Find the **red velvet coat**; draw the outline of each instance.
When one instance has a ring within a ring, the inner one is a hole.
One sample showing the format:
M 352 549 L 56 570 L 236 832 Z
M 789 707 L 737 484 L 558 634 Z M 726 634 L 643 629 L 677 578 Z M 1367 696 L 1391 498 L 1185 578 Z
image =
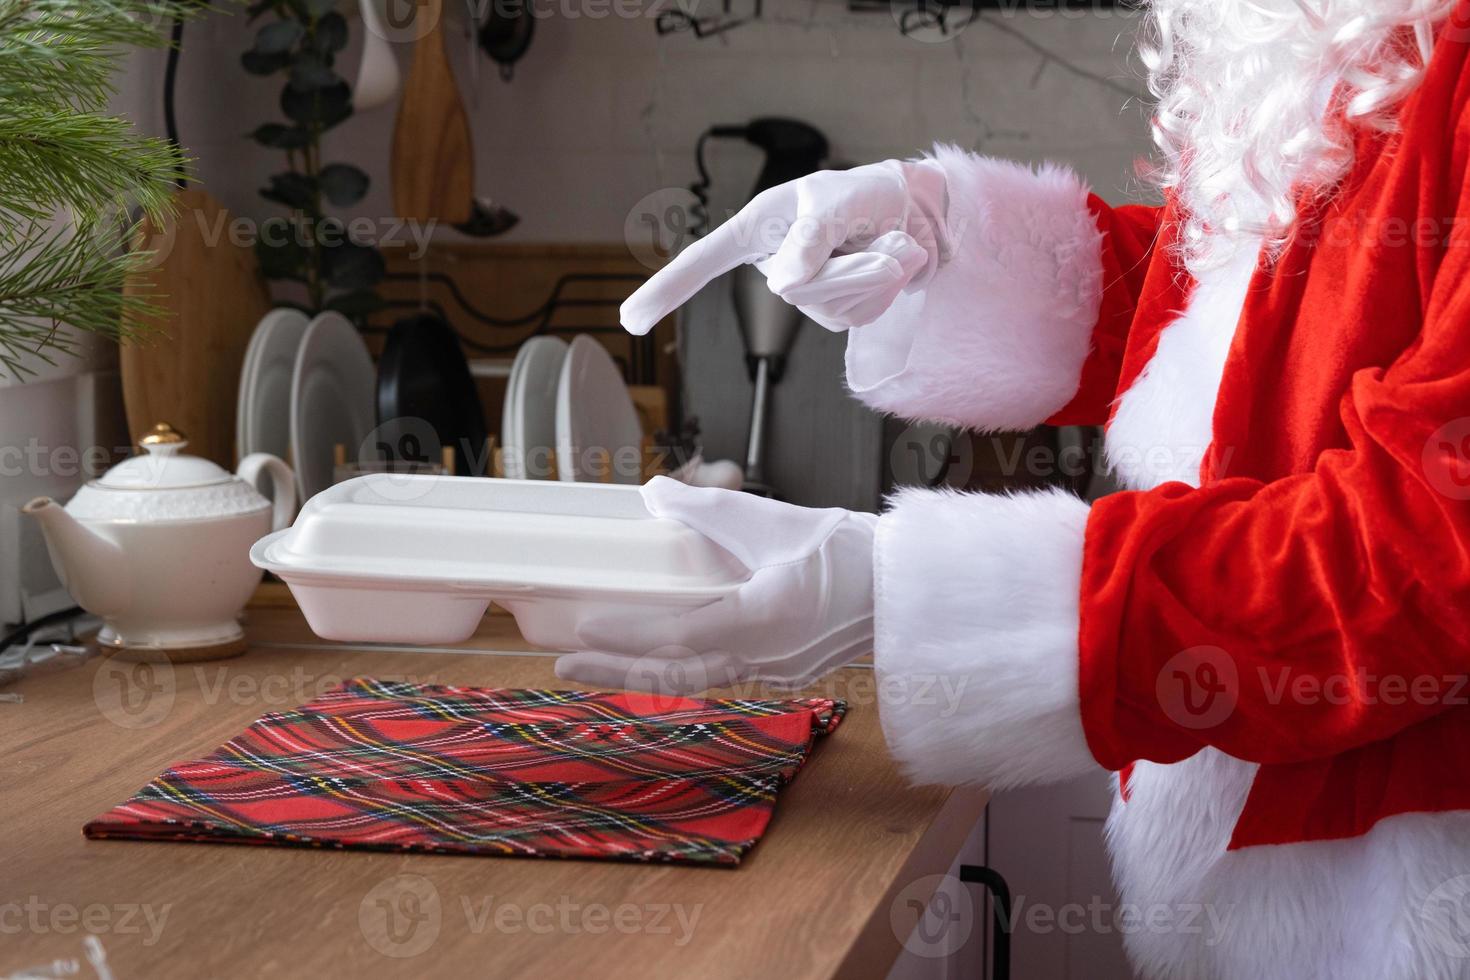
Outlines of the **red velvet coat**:
M 1086 742 L 1099 763 L 1122 770 L 1135 760 L 1176 763 L 1207 745 L 1261 765 L 1230 843 L 1234 847 L 1354 836 L 1399 812 L 1470 809 L 1470 405 L 1470 84 L 1469 3 L 1443 31 L 1425 80 L 1402 109 L 1399 133 L 1360 135 L 1354 172 L 1339 194 L 1309 219 L 1274 268 L 1256 273 L 1224 368 L 1199 489 L 1177 483 L 1111 496 L 1094 504 L 1087 524 L 1080 609 L 1080 699 Z M 1163 251 L 1175 228 L 1169 209 L 1109 208 L 1094 199 L 1093 210 L 1104 232 L 1104 300 L 1079 392 L 1054 422 L 1101 423 L 1153 354 L 1161 331 L 1184 308 L 1192 285 Z M 1170 701 L 1160 686 L 1178 682 L 1183 700 Z

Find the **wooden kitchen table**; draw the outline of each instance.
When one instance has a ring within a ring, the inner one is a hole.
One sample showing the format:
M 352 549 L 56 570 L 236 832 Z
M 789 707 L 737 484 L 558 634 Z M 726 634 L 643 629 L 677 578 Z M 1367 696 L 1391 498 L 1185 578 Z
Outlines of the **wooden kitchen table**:
M 908 787 L 883 748 L 871 668 L 853 667 L 826 678 L 811 691 L 849 699 L 849 715 L 780 797 L 767 835 L 738 868 L 383 853 L 265 846 L 85 840 L 82 824 L 126 798 L 173 761 L 203 756 L 264 712 L 298 705 L 347 677 L 366 675 L 419 682 L 506 687 L 558 686 L 549 656 L 526 647 L 508 616 L 488 616 L 476 638 L 459 650 L 426 652 L 333 645 L 316 640 L 294 609 L 251 609 L 247 618 L 251 649 L 238 659 L 194 665 L 139 665 L 99 659 L 71 669 L 36 673 L 3 690 L 23 695 L 24 703 L 0 703 L 0 974 L 79 964 L 78 976 L 93 976 L 84 954 L 89 932 L 99 940 L 115 978 L 309 976 L 586 977 L 883 977 L 901 947 L 898 935 L 952 861 L 985 806 L 982 793 Z

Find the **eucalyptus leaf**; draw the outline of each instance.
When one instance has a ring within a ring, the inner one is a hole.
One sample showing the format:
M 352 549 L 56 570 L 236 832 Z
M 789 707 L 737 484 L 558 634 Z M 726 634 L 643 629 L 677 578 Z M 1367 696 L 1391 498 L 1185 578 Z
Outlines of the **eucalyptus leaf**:
M 299 91 L 307 92 L 331 87 L 344 81 L 327 65 L 313 55 L 302 55 L 291 68 L 290 86 Z
M 301 128 L 277 123 L 267 123 L 257 128 L 250 136 L 259 144 L 270 148 L 291 150 L 303 148 L 310 140 L 309 134 Z
M 314 207 L 318 184 L 310 176 L 294 171 L 287 171 L 270 176 L 270 186 L 259 191 L 262 197 L 295 209 L 311 211 Z
M 324 131 L 340 123 L 352 115 L 351 89 L 345 81 L 324 88 L 302 91 L 288 85 L 283 92 L 280 101 L 282 110 L 287 117 L 298 123 L 308 127 L 315 126 Z
M 291 57 L 289 52 L 280 52 L 272 54 L 263 54 L 257 51 L 249 50 L 241 54 L 241 63 L 247 72 L 254 75 L 265 76 L 273 74 L 291 65 Z
M 255 38 L 254 51 L 263 55 L 281 54 L 288 51 L 305 36 L 306 30 L 302 24 L 294 20 L 284 19 L 267 24 L 259 30 Z
M 348 42 L 349 34 L 347 20 L 339 13 L 334 11 L 324 16 L 316 23 L 313 48 L 324 54 L 334 54 L 345 48 Z
M 325 305 L 327 309 L 338 311 L 350 319 L 357 320 L 364 318 L 384 308 L 385 303 L 382 297 L 373 290 L 364 288 L 336 294 L 328 299 Z
M 358 290 L 375 286 L 383 277 L 386 271 L 383 256 L 373 247 L 353 242 L 346 242 L 324 250 L 322 254 L 322 269 L 327 282 L 335 288 L 350 290 Z
M 320 189 L 332 205 L 340 207 L 348 207 L 361 201 L 366 194 L 370 185 L 369 175 L 360 169 L 349 164 L 338 163 L 328 165 L 322 168 L 319 174 Z
M 262 226 L 262 233 L 255 246 L 255 252 L 263 274 L 267 279 L 283 279 L 293 281 L 305 281 L 308 264 L 307 250 L 295 238 L 290 224 L 284 219 L 276 219 Z

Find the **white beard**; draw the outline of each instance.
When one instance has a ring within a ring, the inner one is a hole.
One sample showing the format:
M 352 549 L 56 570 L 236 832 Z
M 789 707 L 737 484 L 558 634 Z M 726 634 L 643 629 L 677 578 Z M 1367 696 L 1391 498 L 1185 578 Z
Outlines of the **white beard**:
M 1429 57 L 1433 25 L 1450 14 L 1456 0 L 1152 0 L 1153 37 L 1143 50 L 1152 90 L 1159 101 L 1153 132 L 1164 161 L 1156 177 L 1162 187 L 1174 190 L 1186 217 L 1180 258 L 1194 274 L 1229 263 L 1237 247 L 1258 247 L 1264 235 L 1268 261 L 1284 246 L 1298 217 L 1297 201 L 1304 195 L 1328 196 L 1352 167 L 1352 126 L 1393 127 L 1394 111 L 1419 81 Z

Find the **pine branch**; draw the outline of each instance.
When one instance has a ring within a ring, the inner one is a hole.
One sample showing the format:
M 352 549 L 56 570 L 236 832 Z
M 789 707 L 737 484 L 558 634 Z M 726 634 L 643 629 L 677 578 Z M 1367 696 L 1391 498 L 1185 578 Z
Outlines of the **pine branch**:
M 208 6 L 208 0 L 0 0 L 0 369 L 20 377 L 31 358 L 74 353 L 73 337 L 60 326 L 120 340 L 129 339 L 156 309 L 147 296 L 124 295 L 124 285 L 151 257 L 126 251 L 119 216 L 136 206 L 154 222 L 166 221 L 186 158 L 171 142 L 138 136 L 129 122 L 106 114 L 116 64 L 127 47 L 163 47 L 169 42 L 161 27 L 175 16 L 189 17 Z M 57 230 L 57 216 L 71 219 Z
M 176 13 L 190 19 L 207 5 L 207 0 L 90 0 L 84 3 L 73 0 L 0 0 L 0 98 L 72 105 L 83 110 L 101 110 L 115 89 L 110 79 L 118 56 L 128 47 L 163 47 L 168 42 L 160 27 Z
M 138 137 L 128 121 L 95 113 L 37 108 L 29 104 L 0 102 L 0 173 L 7 177 L 0 185 L 0 221 L 6 214 L 30 221 L 43 220 L 62 209 L 73 211 L 80 223 L 94 223 L 107 213 L 135 204 L 151 217 L 162 219 L 184 163 L 181 153 L 167 140 Z
M 28 224 L 19 235 L 0 235 L 0 367 L 18 376 L 25 372 L 23 360 L 34 355 L 52 364 L 48 350 L 67 355 L 75 353 L 71 338 L 59 328 L 64 324 L 76 330 L 122 341 L 137 338 L 160 310 L 147 290 L 125 294 L 124 285 L 150 263 L 150 253 L 118 251 L 116 244 L 118 233 L 114 227 L 95 226 L 49 230 Z

